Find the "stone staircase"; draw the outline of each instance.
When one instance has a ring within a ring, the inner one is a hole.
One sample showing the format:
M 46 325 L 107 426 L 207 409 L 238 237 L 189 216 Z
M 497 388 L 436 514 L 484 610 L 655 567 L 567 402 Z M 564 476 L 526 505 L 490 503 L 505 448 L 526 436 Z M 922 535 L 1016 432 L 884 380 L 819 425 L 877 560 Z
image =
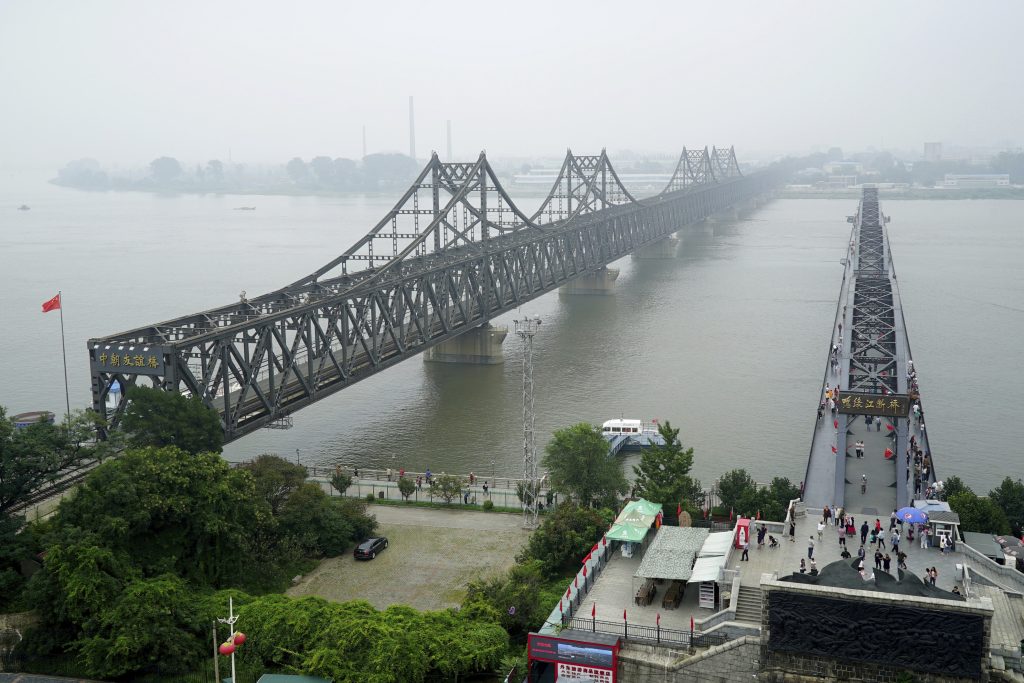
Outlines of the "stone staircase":
M 762 618 L 762 596 L 760 588 L 747 586 L 740 586 L 736 604 L 736 621 L 754 624 L 760 627 Z

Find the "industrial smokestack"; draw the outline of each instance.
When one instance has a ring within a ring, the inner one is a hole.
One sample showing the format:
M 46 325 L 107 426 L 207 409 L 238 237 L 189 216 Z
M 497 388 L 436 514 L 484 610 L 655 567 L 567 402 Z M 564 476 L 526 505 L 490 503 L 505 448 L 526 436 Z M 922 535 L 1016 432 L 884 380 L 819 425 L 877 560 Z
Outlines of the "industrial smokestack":
M 414 105 L 414 100 L 413 96 L 409 96 L 409 156 L 416 160 L 415 141 Z
M 452 131 L 451 120 L 446 120 L 446 130 L 447 138 L 446 136 L 447 146 L 447 160 L 450 162 L 454 161 L 452 151 Z

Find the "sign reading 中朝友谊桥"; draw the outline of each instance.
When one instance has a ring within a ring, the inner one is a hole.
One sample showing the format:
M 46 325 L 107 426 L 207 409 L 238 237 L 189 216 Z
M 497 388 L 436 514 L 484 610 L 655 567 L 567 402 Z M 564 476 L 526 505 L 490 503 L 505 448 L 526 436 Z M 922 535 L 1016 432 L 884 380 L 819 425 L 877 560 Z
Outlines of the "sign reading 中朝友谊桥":
M 90 350 L 91 362 L 95 370 L 106 372 L 126 374 L 164 375 L 164 350 L 159 347 L 146 347 L 112 346 L 108 348 L 101 346 Z
M 874 415 L 896 417 L 906 417 L 910 411 L 910 396 L 897 394 L 884 395 L 865 393 L 840 391 L 839 398 L 837 404 L 839 413 L 848 414 Z

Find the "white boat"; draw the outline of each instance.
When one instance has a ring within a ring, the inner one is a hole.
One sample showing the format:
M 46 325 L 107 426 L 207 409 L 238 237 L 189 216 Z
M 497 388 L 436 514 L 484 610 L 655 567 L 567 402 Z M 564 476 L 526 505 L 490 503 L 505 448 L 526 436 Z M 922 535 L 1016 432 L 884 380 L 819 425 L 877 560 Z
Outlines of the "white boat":
M 640 434 L 644 431 L 644 425 L 642 420 L 626 419 L 613 419 L 603 423 L 601 432 L 605 435 L 630 434 Z

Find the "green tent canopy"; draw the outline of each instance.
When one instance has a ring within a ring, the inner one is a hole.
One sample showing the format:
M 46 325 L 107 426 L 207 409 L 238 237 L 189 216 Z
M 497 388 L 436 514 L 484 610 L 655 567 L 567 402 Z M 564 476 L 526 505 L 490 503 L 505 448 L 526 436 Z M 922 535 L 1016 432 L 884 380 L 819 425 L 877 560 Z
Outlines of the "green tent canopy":
M 639 499 L 628 503 L 616 519 L 616 523 L 633 525 L 648 528 L 654 523 L 656 517 L 662 510 L 663 506 L 659 503 L 653 503 L 643 499 Z
M 662 508 L 661 504 L 654 503 L 641 499 L 628 503 L 618 517 L 606 535 L 607 539 L 634 542 L 640 542 L 644 539 Z
M 630 542 L 641 542 L 647 534 L 649 527 L 638 527 L 631 525 L 614 523 L 605 536 L 609 540 L 616 540 Z

